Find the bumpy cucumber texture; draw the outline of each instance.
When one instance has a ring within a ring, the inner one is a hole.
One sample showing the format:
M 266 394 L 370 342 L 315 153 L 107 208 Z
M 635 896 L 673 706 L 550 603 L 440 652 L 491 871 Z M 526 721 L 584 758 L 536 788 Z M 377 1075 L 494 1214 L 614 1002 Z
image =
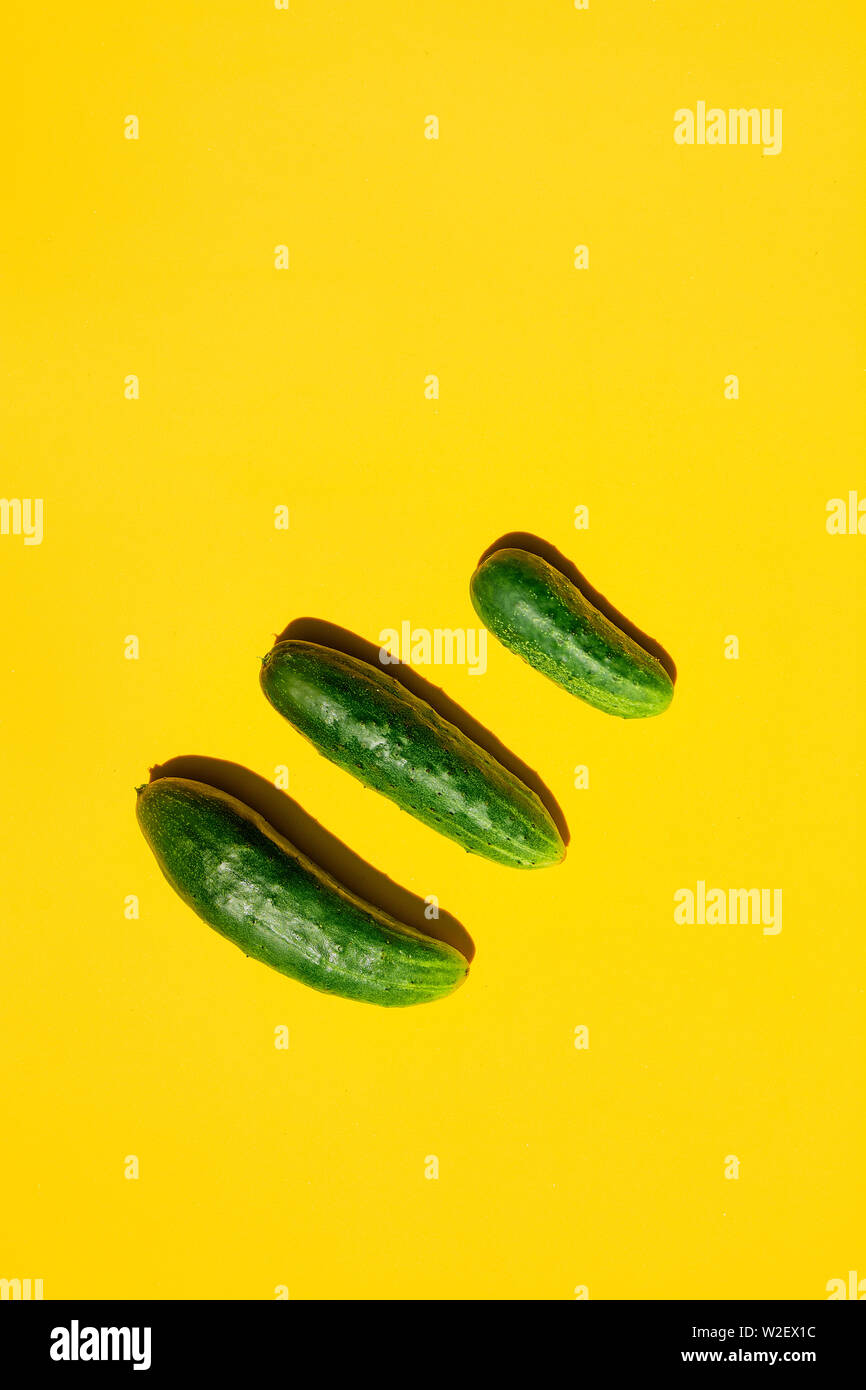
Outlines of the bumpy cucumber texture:
M 138 790 L 137 819 L 164 875 L 181 898 L 208 924 L 254 959 L 317 990 L 383 1006 L 404 1006 L 436 1000 L 454 991 L 463 981 L 469 968 L 464 956 L 447 944 L 425 936 L 355 896 L 312 863 L 247 806 L 219 790 L 187 779 L 164 777 Z
M 658 715 L 669 707 L 675 691 L 670 677 L 660 662 L 601 613 L 568 578 L 535 553 L 508 548 L 493 552 L 476 570 L 469 585 L 473 606 L 486 627 L 511 651 L 580 699 L 609 714 L 629 719 Z
M 261 685 L 271 704 L 326 757 L 424 822 L 473 852 L 510 867 L 533 868 L 561 862 L 566 850 L 554 821 L 538 795 L 465 734 L 389 674 L 343 652 L 300 640 L 280 641 L 262 662 Z

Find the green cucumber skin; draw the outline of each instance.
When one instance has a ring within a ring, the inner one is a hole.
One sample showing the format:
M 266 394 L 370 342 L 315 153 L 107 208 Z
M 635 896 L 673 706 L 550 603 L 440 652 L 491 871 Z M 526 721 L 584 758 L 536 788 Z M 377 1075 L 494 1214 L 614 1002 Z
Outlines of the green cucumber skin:
M 626 719 L 654 716 L 666 711 L 673 697 L 674 685 L 661 663 L 605 617 L 574 584 L 540 556 L 517 549 L 503 549 L 492 554 L 477 567 L 470 584 L 471 599 L 477 615 L 504 646 L 577 697 L 603 711 Z
M 449 994 L 463 982 L 469 968 L 466 959 L 450 945 L 421 934 L 353 895 L 294 848 L 258 815 L 236 799 L 212 787 L 182 778 L 164 778 L 146 785 L 138 794 L 137 819 L 162 871 L 174 890 L 203 920 L 253 958 L 314 989 L 363 1002 L 394 1007 L 429 1002 Z
M 534 868 L 561 862 L 566 850 L 555 823 L 536 793 L 469 738 L 391 676 L 350 655 L 306 641 L 288 640 L 279 642 L 263 661 L 260 678 L 264 693 L 273 706 L 327 758 L 434 829 L 458 842 L 467 850 L 511 867 Z

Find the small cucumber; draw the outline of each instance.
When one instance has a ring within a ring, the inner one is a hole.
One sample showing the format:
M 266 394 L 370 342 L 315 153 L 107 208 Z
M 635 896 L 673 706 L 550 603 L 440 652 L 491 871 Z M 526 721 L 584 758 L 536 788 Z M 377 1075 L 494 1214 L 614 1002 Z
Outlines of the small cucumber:
M 279 642 L 263 661 L 260 679 L 265 694 L 274 707 L 326 757 L 436 830 L 470 850 L 502 864 L 524 869 L 561 862 L 566 852 L 556 824 L 536 793 L 462 732 L 391 676 L 359 659 L 314 643 L 293 639 Z
M 156 780 L 138 791 L 137 819 L 164 875 L 178 894 L 202 919 L 253 958 L 317 990 L 383 1006 L 403 1006 L 431 1001 L 449 994 L 463 982 L 469 967 L 463 955 L 447 944 L 421 934 L 353 895 L 295 849 L 258 815 L 235 798 L 204 784 L 176 777 Z
M 476 570 L 470 583 L 471 602 L 482 621 L 508 649 L 579 698 L 605 712 L 625 718 L 653 717 L 667 709 L 673 697 L 673 684 L 663 665 L 603 615 L 570 580 L 535 553 L 509 548 L 493 552 Z

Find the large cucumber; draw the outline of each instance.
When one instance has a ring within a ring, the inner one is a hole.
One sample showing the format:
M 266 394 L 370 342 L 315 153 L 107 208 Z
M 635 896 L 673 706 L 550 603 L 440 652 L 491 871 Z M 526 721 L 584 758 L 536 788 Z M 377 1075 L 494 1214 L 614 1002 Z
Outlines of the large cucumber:
M 527 869 L 561 862 L 566 851 L 555 822 L 535 792 L 391 675 L 345 653 L 303 640 L 280 641 L 262 661 L 262 688 L 272 705 L 326 757 L 430 826 L 472 851 L 503 864 Z
M 403 1006 L 435 1000 L 455 990 L 467 975 L 468 963 L 455 948 L 421 934 L 353 895 L 295 849 L 258 815 L 235 798 L 199 782 L 164 777 L 138 790 L 137 818 L 163 872 L 175 891 L 201 918 L 250 956 L 317 990 L 383 1006 Z
M 604 712 L 628 719 L 661 714 L 672 703 L 674 686 L 662 664 L 602 614 L 571 581 L 537 554 L 509 547 L 493 553 L 476 569 L 470 584 L 471 601 L 479 617 L 506 647 L 573 694 Z

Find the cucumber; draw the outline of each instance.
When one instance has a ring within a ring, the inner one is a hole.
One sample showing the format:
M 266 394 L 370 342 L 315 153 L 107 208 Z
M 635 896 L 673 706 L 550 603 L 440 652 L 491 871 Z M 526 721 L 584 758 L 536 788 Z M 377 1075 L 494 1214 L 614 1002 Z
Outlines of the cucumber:
M 477 567 L 470 584 L 471 600 L 478 616 L 503 645 L 574 695 L 608 714 L 630 719 L 658 715 L 669 707 L 674 694 L 673 682 L 660 662 L 604 616 L 571 581 L 535 553 L 509 548 L 494 552 Z
M 253 958 L 317 990 L 384 1006 L 402 1006 L 432 1001 L 450 993 L 462 983 L 469 969 L 466 959 L 450 945 L 425 936 L 355 896 L 311 862 L 246 805 L 213 787 L 181 778 L 161 778 L 138 790 L 137 819 L 164 875 L 178 894 L 203 920 Z
M 353 656 L 310 642 L 293 639 L 279 642 L 264 659 L 259 678 L 269 702 L 326 757 L 424 822 L 470 850 L 504 865 L 532 869 L 562 861 L 566 850 L 555 823 L 537 794 L 468 737 L 390 675 Z

